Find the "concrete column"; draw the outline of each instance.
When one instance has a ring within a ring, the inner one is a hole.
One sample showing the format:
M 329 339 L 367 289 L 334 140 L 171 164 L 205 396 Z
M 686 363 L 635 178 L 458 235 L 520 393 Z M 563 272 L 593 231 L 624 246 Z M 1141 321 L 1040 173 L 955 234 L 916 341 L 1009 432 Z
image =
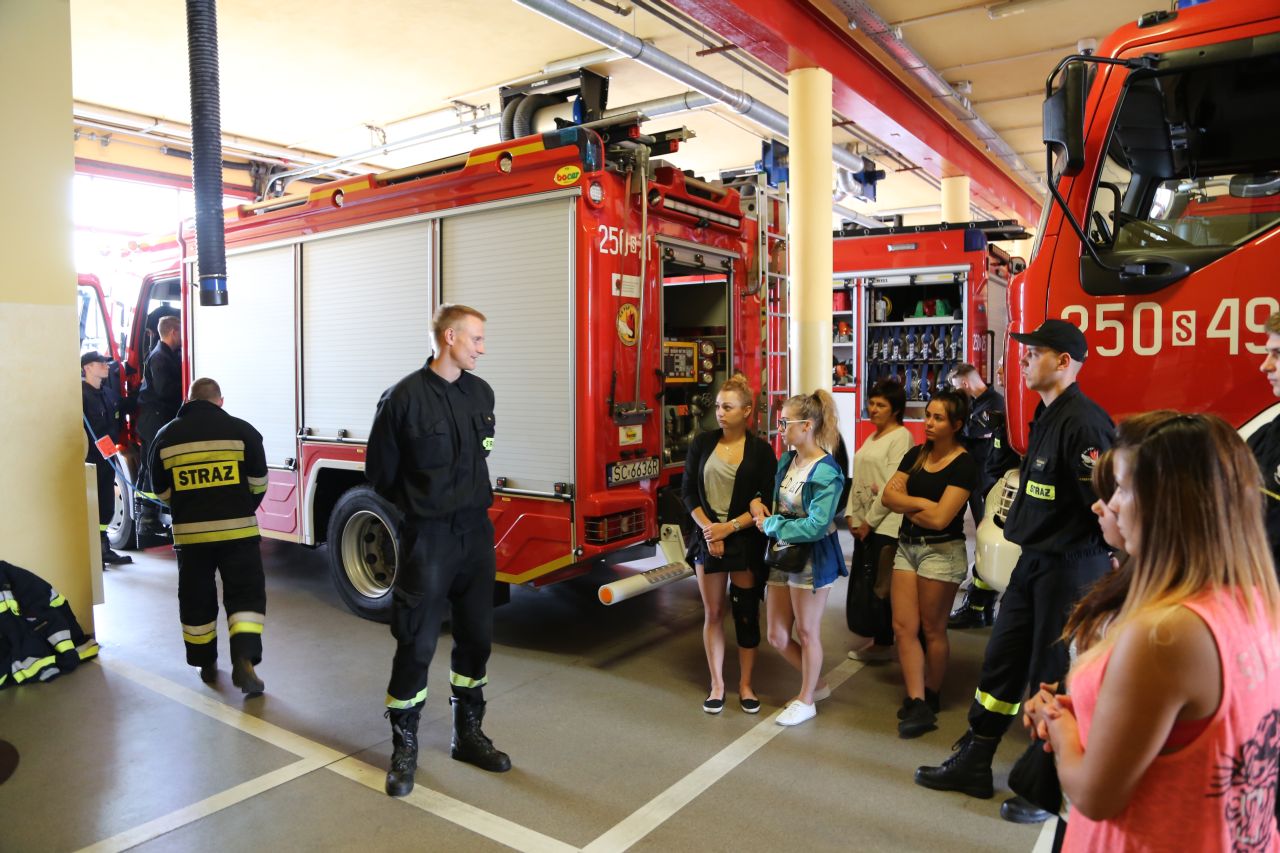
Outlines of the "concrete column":
M 832 386 L 832 296 L 833 250 L 831 203 L 833 182 L 832 145 L 832 75 L 822 68 L 804 68 L 789 72 L 789 127 L 790 222 L 789 239 L 791 285 L 791 383 L 793 393 L 806 393 Z
M 952 223 L 969 222 L 972 218 L 970 211 L 970 179 L 967 175 L 966 176 L 944 177 L 941 182 L 941 201 L 942 209 L 941 216 L 943 222 Z
M 85 444 L 81 421 L 75 274 L 72 258 L 72 199 L 73 159 L 70 14 L 68 0 L 5 0 L 0 3 L 0 113 L 19 122 L 0 137 L 0 159 L 6 170 L 5 204 L 0 207 L 0 257 L 5 257 L 5 271 L 0 276 L 0 335 L 5 363 L 0 378 L 0 463 L 6 491 L 0 509 L 0 558 L 41 575 L 69 600 L 86 632 L 93 630 L 89 537 L 84 466 Z

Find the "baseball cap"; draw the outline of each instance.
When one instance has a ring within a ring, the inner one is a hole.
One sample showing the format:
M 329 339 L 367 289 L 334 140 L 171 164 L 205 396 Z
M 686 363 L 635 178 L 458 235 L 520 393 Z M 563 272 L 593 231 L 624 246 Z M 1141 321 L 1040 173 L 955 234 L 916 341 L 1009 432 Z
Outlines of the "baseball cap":
M 89 351 L 82 354 L 80 363 L 82 368 L 90 363 L 98 362 L 110 364 L 111 360 L 109 357 L 102 355 L 96 351 Z
M 1082 362 L 1087 358 L 1088 348 L 1084 334 L 1075 324 L 1059 319 L 1050 319 L 1041 324 L 1039 328 L 1029 333 L 1011 333 L 1011 337 L 1023 344 L 1047 348 L 1070 355 L 1075 361 Z

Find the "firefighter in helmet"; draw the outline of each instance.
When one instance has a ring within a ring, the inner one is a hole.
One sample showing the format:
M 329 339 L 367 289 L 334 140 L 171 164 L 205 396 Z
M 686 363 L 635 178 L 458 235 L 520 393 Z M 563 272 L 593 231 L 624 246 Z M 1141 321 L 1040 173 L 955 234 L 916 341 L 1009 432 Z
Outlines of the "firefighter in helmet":
M 465 305 L 444 305 L 433 319 L 435 355 L 420 369 L 405 377 L 381 395 L 367 444 L 366 475 L 377 492 L 396 506 L 403 517 L 398 533 L 399 564 L 393 588 L 391 630 L 397 642 L 386 699 L 393 737 L 393 753 L 385 787 L 390 796 L 404 796 L 413 789 L 417 758 L 419 716 L 426 699 L 428 671 L 444 616 L 450 614 L 453 639 L 450 674 L 453 727 L 451 757 L 497 773 L 511 769 L 509 757 L 495 747 L 481 729 L 485 708 L 483 692 L 491 646 L 495 574 L 494 529 L 487 512 L 493 495 L 486 461 L 495 443 L 494 395 L 490 386 L 471 372 L 484 352 L 484 314 Z

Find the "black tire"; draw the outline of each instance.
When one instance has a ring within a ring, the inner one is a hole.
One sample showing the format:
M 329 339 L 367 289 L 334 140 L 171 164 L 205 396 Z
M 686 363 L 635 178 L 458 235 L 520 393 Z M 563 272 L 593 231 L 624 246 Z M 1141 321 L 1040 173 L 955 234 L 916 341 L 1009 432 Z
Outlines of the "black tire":
M 115 501 L 113 515 L 107 529 L 107 538 L 112 549 L 127 550 L 135 550 L 135 522 L 133 508 L 133 494 L 117 470 L 115 481 Z
M 398 564 L 397 531 L 400 517 L 396 508 L 375 493 L 371 487 L 363 485 L 351 488 L 340 497 L 330 514 L 327 545 L 331 577 L 341 598 L 351 611 L 364 618 L 383 623 L 390 622 L 392 589 Z

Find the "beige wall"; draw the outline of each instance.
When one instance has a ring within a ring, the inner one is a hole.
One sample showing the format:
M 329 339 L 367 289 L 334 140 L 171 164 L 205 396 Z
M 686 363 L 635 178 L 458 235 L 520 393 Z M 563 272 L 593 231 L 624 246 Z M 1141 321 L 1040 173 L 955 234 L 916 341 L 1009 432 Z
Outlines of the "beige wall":
M 0 373 L 0 481 L 0 558 L 40 574 L 68 598 L 85 630 L 92 630 L 90 551 L 83 462 L 85 442 L 81 422 L 71 216 L 72 175 L 70 22 L 68 0 L 0 0 L 0 116 L 21 117 L 20 126 L 0 135 L 0 161 L 5 171 L 5 199 L 0 211 L 0 319 L 0 350 L 6 363 Z

